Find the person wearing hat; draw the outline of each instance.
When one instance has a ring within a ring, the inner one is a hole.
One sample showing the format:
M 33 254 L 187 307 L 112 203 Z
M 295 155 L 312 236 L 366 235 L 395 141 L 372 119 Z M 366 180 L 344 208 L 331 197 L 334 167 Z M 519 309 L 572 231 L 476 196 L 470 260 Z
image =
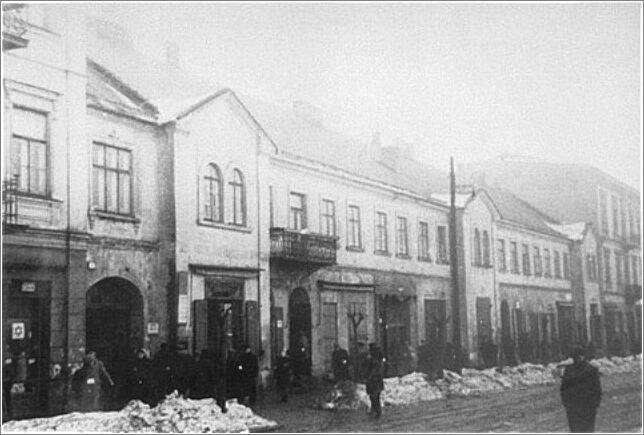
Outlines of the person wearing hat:
M 369 355 L 367 361 L 367 368 L 366 391 L 369 396 L 371 403 L 371 408 L 369 413 L 379 419 L 381 415 L 381 408 L 380 395 L 384 388 L 384 358 L 380 349 L 373 342 L 369 347 Z
M 153 366 L 144 349 L 141 348 L 136 351 L 134 360 L 131 364 L 127 371 L 126 378 L 126 389 L 128 400 L 139 400 L 152 406 L 157 405 L 157 391 L 155 383 Z
M 240 398 L 242 402 L 248 396 L 250 406 L 255 405 L 257 392 L 257 377 L 259 373 L 258 357 L 252 351 L 249 345 L 245 344 L 242 348 L 242 353 L 239 358 L 239 364 Z
M 334 349 L 332 353 L 332 366 L 334 377 L 334 382 L 341 382 L 349 379 L 349 369 L 350 361 L 348 352 L 344 349 L 336 342 L 334 344 Z
M 599 371 L 586 360 L 584 349 L 577 346 L 572 349 L 572 355 L 573 363 L 566 366 L 562 379 L 560 390 L 562 402 L 566 410 L 567 418 L 569 426 L 571 432 L 594 432 L 596 415 L 596 412 L 601 400 L 602 393 L 599 376 Z

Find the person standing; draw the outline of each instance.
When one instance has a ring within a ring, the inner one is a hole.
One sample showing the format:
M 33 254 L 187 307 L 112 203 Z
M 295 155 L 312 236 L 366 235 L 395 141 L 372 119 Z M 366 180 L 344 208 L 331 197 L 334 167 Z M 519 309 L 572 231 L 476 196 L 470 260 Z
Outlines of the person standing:
M 95 351 L 89 351 L 83 359 L 83 364 L 74 374 L 72 380 L 72 389 L 76 394 L 79 406 L 83 412 L 99 411 L 102 392 L 102 385 L 105 382 L 112 387 L 115 385 L 110 375 L 105 368 L 103 364 L 96 356 Z
M 175 376 L 173 355 L 171 353 L 168 349 L 166 343 L 162 343 L 159 350 L 153 358 L 153 367 L 155 375 L 158 392 L 162 399 L 173 391 L 176 381 Z
M 384 380 L 383 382 L 384 372 L 383 359 L 380 351 L 376 345 L 372 343 L 370 347 L 369 355 L 367 360 L 368 372 L 367 370 L 366 390 L 371 402 L 370 414 L 379 419 L 381 415 L 381 408 L 380 395 L 384 388 Z
M 201 350 L 203 352 L 195 354 L 195 365 L 196 371 L 194 379 L 194 384 L 192 391 L 191 398 L 198 399 L 210 398 L 214 396 L 215 372 L 214 364 L 210 358 L 207 350 Z
M 332 366 L 334 377 L 335 382 L 341 382 L 349 379 L 349 369 L 350 361 L 348 351 L 340 347 L 337 342 L 333 344 L 334 348 L 332 355 Z
M 601 400 L 601 388 L 598 369 L 593 366 L 586 360 L 583 347 L 575 347 L 572 352 L 573 363 L 565 368 L 560 389 L 562 402 L 566 410 L 567 418 L 569 426 L 571 432 L 594 432 L 596 415 L 596 412 Z
M 245 344 L 242 349 L 243 351 L 239 358 L 240 378 L 241 387 L 240 402 L 245 400 L 245 396 L 249 398 L 249 403 L 252 407 L 256 403 L 257 387 L 257 377 L 259 373 L 258 357 L 252 351 L 249 345 Z
M 126 392 L 128 401 L 133 400 L 139 400 L 151 406 L 155 406 L 157 402 L 156 388 L 154 380 L 153 366 L 143 349 L 137 349 L 134 360 L 131 364 L 127 371 L 125 382 L 126 386 Z
M 290 386 L 291 370 L 291 360 L 288 350 L 284 349 L 276 362 L 276 366 L 274 374 L 278 393 L 281 402 L 288 402 L 288 391 Z

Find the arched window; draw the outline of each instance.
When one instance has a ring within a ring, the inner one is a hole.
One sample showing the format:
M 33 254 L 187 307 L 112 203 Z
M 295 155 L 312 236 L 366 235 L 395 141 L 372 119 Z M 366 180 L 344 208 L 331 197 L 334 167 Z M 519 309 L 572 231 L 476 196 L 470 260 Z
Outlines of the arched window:
M 243 174 L 237 168 L 233 172 L 233 178 L 230 184 L 232 191 L 232 224 L 240 226 L 246 226 L 246 201 L 245 188 Z
M 207 221 L 216 222 L 223 222 L 223 182 L 220 171 L 217 165 L 213 164 L 209 164 L 204 175 L 204 184 L 203 188 L 204 196 L 204 211 L 203 219 Z
M 483 233 L 483 265 L 488 266 L 490 266 L 490 243 L 489 239 L 488 232 L 484 230 Z
M 477 265 L 481 265 L 481 246 L 480 233 L 478 229 L 475 229 L 474 234 L 474 264 Z

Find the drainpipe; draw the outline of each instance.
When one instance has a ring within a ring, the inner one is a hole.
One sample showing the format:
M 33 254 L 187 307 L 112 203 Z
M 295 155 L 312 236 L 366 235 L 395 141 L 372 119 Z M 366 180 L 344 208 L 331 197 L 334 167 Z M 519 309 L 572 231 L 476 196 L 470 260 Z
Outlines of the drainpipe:
M 256 171 L 256 190 L 257 222 L 257 267 L 258 271 L 257 276 L 258 324 L 258 341 L 259 339 L 258 353 L 262 353 L 262 341 L 261 310 L 262 306 L 261 297 L 261 238 L 262 234 L 261 219 L 261 191 L 259 179 L 259 161 L 261 142 L 261 136 L 259 132 L 257 132 L 256 139 L 256 163 L 255 167 Z M 269 269 L 266 273 L 270 273 Z
M 69 92 L 65 106 L 66 114 L 66 134 L 67 138 L 66 145 L 66 255 L 65 266 L 66 276 L 65 289 L 66 293 L 63 302 L 63 314 L 65 321 L 64 350 L 64 363 L 65 383 L 63 389 L 63 402 L 66 409 L 68 404 L 69 366 L 69 345 L 70 337 L 69 328 L 70 324 L 69 319 L 69 309 L 71 293 L 70 291 L 71 281 L 71 226 L 70 222 L 71 212 L 71 175 L 70 170 L 71 166 L 70 161 L 71 156 L 70 145 L 70 123 Z M 69 43 L 68 38 L 65 43 L 65 57 L 66 61 L 65 76 L 66 89 L 69 91 L 69 68 L 70 68 Z M 65 13 L 66 22 L 70 21 L 67 9 Z

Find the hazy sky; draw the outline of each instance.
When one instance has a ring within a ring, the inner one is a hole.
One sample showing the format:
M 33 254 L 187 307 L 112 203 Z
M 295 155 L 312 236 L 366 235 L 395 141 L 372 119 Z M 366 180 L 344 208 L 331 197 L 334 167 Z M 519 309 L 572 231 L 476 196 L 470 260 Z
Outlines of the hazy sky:
M 240 91 L 270 100 L 304 99 L 323 109 L 327 126 L 369 140 L 373 131 L 383 132 L 386 137 L 398 136 L 413 144 L 417 158 L 447 170 L 450 154 L 461 164 L 506 153 L 542 157 L 549 160 L 590 163 L 636 187 L 641 187 L 642 143 L 641 31 L 642 3 L 459 3 L 179 3 L 149 3 L 91 4 L 91 13 L 110 19 L 130 29 L 139 48 L 154 57 L 163 57 L 165 41 L 179 42 L 183 68 Z

